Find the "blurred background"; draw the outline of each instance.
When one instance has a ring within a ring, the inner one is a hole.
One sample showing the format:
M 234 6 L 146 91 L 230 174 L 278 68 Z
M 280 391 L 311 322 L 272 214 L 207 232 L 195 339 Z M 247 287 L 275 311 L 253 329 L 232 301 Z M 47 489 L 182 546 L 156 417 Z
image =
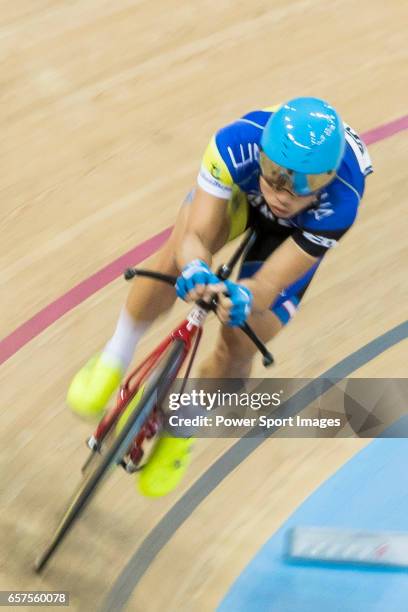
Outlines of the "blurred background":
M 108 339 L 128 290 L 119 273 L 125 265 L 113 263 L 125 254 L 128 264 L 142 262 L 157 250 L 186 193 L 194 185 L 204 150 L 214 131 L 243 114 L 302 94 L 327 98 L 354 129 L 367 138 L 375 172 L 369 178 L 358 222 L 323 264 L 298 316 L 270 347 L 277 358 L 275 377 L 316 377 L 406 321 L 408 247 L 405 183 L 408 160 L 407 124 L 406 43 L 407 3 L 399 0 L 390 3 L 343 0 L 242 1 L 238 0 L 192 3 L 176 1 L 114 0 L 19 0 L 18 4 L 0 0 L 0 174 L 1 178 L 0 321 L 0 401 L 1 523 L 0 584 L 2 589 L 70 590 L 73 610 L 97 610 L 108 601 L 111 610 L 215 610 L 255 554 L 302 502 L 370 441 L 357 439 L 269 440 L 242 459 L 221 482 L 202 493 L 202 501 L 159 549 L 136 583 L 135 572 L 122 573 L 146 537 L 167 517 L 205 472 L 235 444 L 234 440 L 199 440 L 191 471 L 181 489 L 168 498 L 152 502 L 138 497 L 130 477 L 115 473 L 42 577 L 33 574 L 32 562 L 77 482 L 90 426 L 75 419 L 66 409 L 64 399 L 71 376 Z M 407 340 L 400 333 L 393 343 L 353 371 L 353 376 L 407 378 Z M 138 356 L 165 334 L 186 310 L 181 303 L 151 330 L 139 347 Z M 217 323 L 209 322 L 203 355 L 210 350 Z M 253 375 L 264 376 L 259 359 Z M 118 577 L 125 596 L 118 600 Z

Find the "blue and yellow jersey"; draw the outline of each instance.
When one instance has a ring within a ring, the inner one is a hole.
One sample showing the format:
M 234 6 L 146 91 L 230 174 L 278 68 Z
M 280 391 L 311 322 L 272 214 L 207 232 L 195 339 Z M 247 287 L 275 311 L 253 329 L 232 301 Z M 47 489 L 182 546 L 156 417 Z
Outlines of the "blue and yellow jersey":
M 372 172 L 371 161 L 366 146 L 355 131 L 348 125 L 344 124 L 346 132 L 346 148 L 341 164 L 337 171 L 335 179 L 319 193 L 316 205 L 289 219 L 276 219 L 264 200 L 259 187 L 259 149 L 262 132 L 269 118 L 278 107 L 251 112 L 216 132 L 205 151 L 197 181 L 199 186 L 205 191 L 217 197 L 229 199 L 234 185 L 247 195 L 249 204 L 272 223 L 289 228 L 293 228 L 293 237 L 302 248 L 313 255 L 319 255 L 336 244 L 338 240 L 354 222 L 365 187 L 365 177 Z

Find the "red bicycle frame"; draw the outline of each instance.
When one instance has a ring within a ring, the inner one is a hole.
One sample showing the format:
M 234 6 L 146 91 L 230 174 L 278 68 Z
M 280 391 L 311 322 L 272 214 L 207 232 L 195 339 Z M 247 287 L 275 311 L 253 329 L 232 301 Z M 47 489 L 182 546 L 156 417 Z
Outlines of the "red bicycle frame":
M 196 304 L 187 317 L 137 366 L 128 376 L 120 388 L 115 406 L 109 410 L 100 422 L 95 432 L 88 440 L 88 446 L 93 450 L 99 450 L 103 439 L 118 421 L 126 408 L 136 395 L 151 373 L 163 357 L 172 343 L 176 340 L 182 340 L 184 347 L 183 359 L 176 374 L 180 370 L 192 348 L 193 349 L 184 378 L 188 378 L 202 334 L 202 325 L 208 312 Z M 158 406 L 156 406 L 136 437 L 129 450 L 130 460 L 134 467 L 139 463 L 143 455 L 142 445 L 146 439 L 150 439 L 157 433 L 161 426 L 161 420 Z

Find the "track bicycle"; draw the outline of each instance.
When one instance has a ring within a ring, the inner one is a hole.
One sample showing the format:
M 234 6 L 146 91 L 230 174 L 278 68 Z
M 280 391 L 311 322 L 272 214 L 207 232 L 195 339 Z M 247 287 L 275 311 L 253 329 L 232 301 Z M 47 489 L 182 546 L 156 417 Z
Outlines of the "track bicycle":
M 82 479 L 49 543 L 37 559 L 35 565 L 36 572 L 41 572 L 112 469 L 120 465 L 128 473 L 133 473 L 143 468 L 144 446 L 146 442 L 157 440 L 163 427 L 164 409 L 163 402 L 184 364 L 187 364 L 182 380 L 182 390 L 187 382 L 202 334 L 202 327 L 209 312 L 216 311 L 217 301 L 215 296 L 210 303 L 199 299 L 187 316 L 128 376 L 120 388 L 115 405 L 108 410 L 87 442 L 90 453 L 82 469 Z M 222 280 L 228 279 L 240 258 L 250 247 L 256 239 L 256 230 L 250 230 L 228 262 L 220 266 L 216 274 Z M 128 268 L 124 273 L 125 279 L 129 280 L 136 276 L 143 276 L 175 286 L 177 277 L 146 270 Z M 273 357 L 248 324 L 244 323 L 240 328 L 251 339 L 262 354 L 264 367 L 269 367 L 273 362 Z

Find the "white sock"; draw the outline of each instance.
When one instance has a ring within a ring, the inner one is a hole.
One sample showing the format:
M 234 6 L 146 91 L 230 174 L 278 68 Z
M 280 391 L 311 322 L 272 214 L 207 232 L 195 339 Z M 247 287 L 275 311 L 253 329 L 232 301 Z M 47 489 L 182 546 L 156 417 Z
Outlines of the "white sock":
M 110 362 L 119 363 L 125 373 L 132 360 L 137 344 L 150 326 L 152 322 L 143 322 L 135 321 L 124 306 L 121 311 L 115 331 L 112 337 L 103 349 L 101 358 Z

